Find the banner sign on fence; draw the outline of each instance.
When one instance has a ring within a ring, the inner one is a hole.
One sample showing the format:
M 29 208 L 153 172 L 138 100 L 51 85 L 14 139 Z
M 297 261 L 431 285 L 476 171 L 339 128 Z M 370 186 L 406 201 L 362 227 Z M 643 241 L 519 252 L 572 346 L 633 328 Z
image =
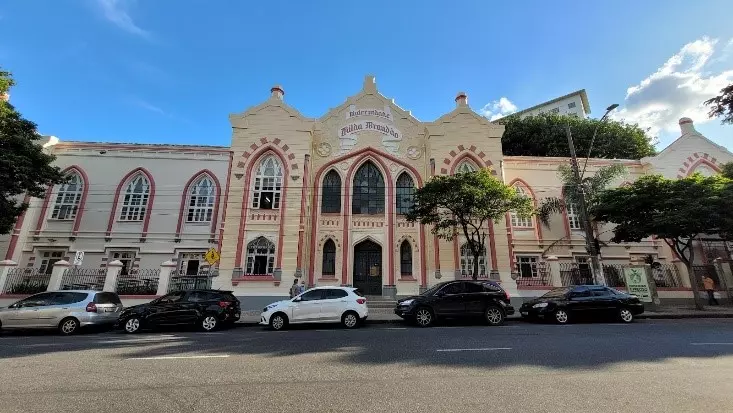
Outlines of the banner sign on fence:
M 628 267 L 623 269 L 628 293 L 635 295 L 643 302 L 653 302 L 652 293 L 648 283 L 648 280 L 645 267 Z
M 77 251 L 75 255 L 74 261 L 73 265 L 78 266 L 82 265 L 84 257 L 84 251 Z

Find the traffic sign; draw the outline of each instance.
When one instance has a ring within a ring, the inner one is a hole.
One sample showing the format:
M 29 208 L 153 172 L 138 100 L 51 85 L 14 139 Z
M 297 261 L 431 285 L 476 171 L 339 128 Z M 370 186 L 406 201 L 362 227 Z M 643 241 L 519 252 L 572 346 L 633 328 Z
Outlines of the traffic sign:
M 212 265 L 219 261 L 220 257 L 220 255 L 216 249 L 212 248 L 204 255 L 205 260 L 211 265 Z
M 78 266 L 82 265 L 84 257 L 84 251 L 77 251 L 75 255 L 74 262 L 73 264 L 77 266 Z

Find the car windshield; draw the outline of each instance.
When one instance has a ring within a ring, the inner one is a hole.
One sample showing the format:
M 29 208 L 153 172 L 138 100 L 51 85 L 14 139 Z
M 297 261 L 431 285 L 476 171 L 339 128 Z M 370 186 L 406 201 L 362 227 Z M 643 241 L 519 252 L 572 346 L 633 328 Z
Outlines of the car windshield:
M 569 290 L 568 288 L 556 288 L 552 290 L 543 295 L 542 298 L 557 298 L 565 296 Z

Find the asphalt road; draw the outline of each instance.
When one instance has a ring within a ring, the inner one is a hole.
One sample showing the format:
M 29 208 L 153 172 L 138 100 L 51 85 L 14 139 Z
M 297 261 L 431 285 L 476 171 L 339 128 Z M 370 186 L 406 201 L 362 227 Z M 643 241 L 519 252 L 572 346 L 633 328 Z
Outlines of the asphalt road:
M 352 331 L 320 327 L 277 332 L 248 327 L 212 333 L 170 331 L 132 336 L 115 333 L 86 334 L 70 337 L 35 334 L 0 335 L 0 412 L 112 412 L 490 412 L 733 412 L 733 320 L 716 320 L 642 320 L 630 325 L 611 324 L 539 325 L 514 322 L 502 327 L 465 326 L 422 329 L 395 325 L 375 325 Z

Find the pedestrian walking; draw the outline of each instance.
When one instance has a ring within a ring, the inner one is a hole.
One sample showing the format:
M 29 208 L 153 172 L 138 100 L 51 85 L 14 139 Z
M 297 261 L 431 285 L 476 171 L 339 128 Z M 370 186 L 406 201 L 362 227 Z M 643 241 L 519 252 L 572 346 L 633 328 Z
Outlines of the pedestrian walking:
M 298 279 L 296 278 L 293 283 L 290 289 L 290 297 L 291 299 L 298 295 L 299 294 L 299 290 Z
M 714 280 L 706 275 L 703 275 L 703 282 L 704 288 L 708 295 L 708 305 L 720 305 L 714 295 L 715 289 L 715 284 Z

